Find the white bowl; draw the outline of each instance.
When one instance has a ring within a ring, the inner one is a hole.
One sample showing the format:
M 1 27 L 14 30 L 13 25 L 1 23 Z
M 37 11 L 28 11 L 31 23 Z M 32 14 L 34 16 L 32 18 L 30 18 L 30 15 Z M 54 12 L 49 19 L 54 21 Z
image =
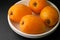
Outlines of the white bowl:
M 8 22 L 12 30 L 18 34 L 24 37 L 31 38 L 39 38 L 44 37 L 50 34 L 54 31 L 55 31 L 59 24 L 59 19 L 56 25 L 50 30 L 44 33 L 40 34 L 34 34 L 36 35 L 32 34 L 27 34 L 20 31 L 18 27 L 19 25 L 19 24 L 11 22 L 9 18 L 9 14 L 8 17 Z M 19 4 L 20 3 L 28 6 L 29 0 L 23 0 L 18 2 L 15 4 Z M 59 10 L 58 9 L 54 4 L 49 1 L 47 2 L 50 4 L 55 8 L 56 8 L 56 9 L 58 12 L 59 15 Z

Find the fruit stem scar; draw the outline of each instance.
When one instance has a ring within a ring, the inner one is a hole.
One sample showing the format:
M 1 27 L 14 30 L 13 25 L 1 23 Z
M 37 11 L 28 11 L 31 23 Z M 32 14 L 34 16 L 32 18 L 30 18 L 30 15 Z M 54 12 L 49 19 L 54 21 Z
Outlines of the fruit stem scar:
M 49 25 L 50 24 L 50 20 L 48 19 L 47 18 L 46 23 Z
M 24 20 L 22 23 L 23 26 L 24 22 Z
M 13 15 L 12 11 L 10 14 L 11 15 Z
M 37 6 L 37 3 L 35 2 L 32 4 L 35 6 Z

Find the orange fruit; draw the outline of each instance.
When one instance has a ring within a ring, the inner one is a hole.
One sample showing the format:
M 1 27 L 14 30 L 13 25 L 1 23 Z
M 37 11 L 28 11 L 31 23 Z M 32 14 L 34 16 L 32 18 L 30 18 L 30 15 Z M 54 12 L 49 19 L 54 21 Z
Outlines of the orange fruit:
M 41 18 L 33 15 L 27 15 L 23 17 L 20 22 L 20 30 L 25 33 L 30 34 L 38 34 L 42 33 L 46 31 L 46 25 L 41 21 L 43 20 L 39 19 Z
M 46 6 L 47 6 L 48 2 L 47 4 L 46 0 L 30 0 L 29 5 L 29 6 L 32 10 L 33 11 L 37 14 L 39 14 L 42 9 Z
M 45 6 L 47 7 L 43 8 L 40 14 L 40 18 L 49 26 L 53 26 L 57 23 L 58 19 L 59 15 L 58 17 L 58 12 L 57 11 L 54 7 L 50 6 Z
M 24 16 L 29 14 L 30 16 L 32 13 L 32 12 L 29 7 L 26 6 L 22 4 L 15 4 L 17 5 L 13 5 L 9 10 L 8 13 L 11 20 L 15 22 L 20 22 L 21 18 Z

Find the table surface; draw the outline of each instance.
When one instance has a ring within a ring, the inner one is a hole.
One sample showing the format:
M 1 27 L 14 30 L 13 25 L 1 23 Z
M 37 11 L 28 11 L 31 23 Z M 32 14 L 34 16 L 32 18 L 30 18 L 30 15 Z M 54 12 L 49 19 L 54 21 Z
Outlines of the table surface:
M 12 0 L 4 0 L 6 1 L 2 0 L 0 2 L 0 40 L 36 40 L 38 39 L 31 39 L 25 38 L 21 36 L 16 34 L 9 26 L 9 25 L 7 21 L 7 15 L 9 7 L 11 6 L 18 1 L 20 0 L 14 0 L 16 1 Z M 58 27 L 54 33 L 50 34 L 50 35 L 43 38 L 40 38 L 37 40 L 50 40 L 48 39 L 53 40 L 60 40 L 60 27 L 58 25 Z M 59 8 L 60 11 L 60 1 L 58 0 L 49 0 L 52 2 Z

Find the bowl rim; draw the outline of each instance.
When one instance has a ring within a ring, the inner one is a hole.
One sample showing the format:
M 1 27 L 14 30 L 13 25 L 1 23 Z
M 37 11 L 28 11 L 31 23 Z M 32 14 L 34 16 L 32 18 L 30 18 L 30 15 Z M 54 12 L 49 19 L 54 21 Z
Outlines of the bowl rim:
M 48 31 L 41 34 L 29 34 L 22 32 L 13 26 L 9 18 L 9 14 L 8 16 L 8 22 L 10 26 L 13 31 L 20 35 L 24 35 L 33 36 L 42 36 L 50 33 L 55 30 L 58 26 L 59 24 L 59 19 L 56 25 L 51 29 Z M 50 3 L 58 12 L 59 15 L 59 11 L 57 7 L 56 8 L 56 4 L 55 6 L 52 2 L 48 1 L 48 3 Z M 16 3 L 20 2 L 22 1 L 19 1 Z

